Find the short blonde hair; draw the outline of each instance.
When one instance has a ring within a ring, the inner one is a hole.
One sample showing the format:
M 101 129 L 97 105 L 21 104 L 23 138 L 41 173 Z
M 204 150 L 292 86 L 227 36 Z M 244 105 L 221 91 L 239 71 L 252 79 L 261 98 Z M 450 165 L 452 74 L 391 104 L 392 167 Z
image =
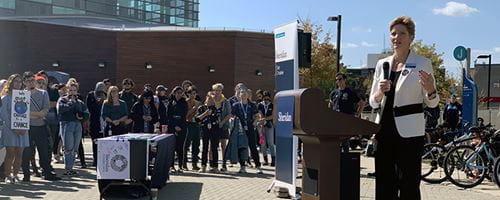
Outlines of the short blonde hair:
M 391 31 L 394 26 L 399 24 L 404 25 L 407 29 L 411 36 L 415 36 L 415 24 L 411 17 L 407 16 L 400 16 L 398 17 L 397 17 L 390 22 L 390 27 L 389 31 Z
M 76 86 L 77 90 L 79 89 L 79 84 L 75 78 L 71 78 L 67 81 L 66 86 L 66 87 L 75 86 Z
M 221 83 L 217 83 L 213 85 L 212 86 L 212 90 L 216 90 L 217 89 L 223 90 L 224 88 L 223 84 Z

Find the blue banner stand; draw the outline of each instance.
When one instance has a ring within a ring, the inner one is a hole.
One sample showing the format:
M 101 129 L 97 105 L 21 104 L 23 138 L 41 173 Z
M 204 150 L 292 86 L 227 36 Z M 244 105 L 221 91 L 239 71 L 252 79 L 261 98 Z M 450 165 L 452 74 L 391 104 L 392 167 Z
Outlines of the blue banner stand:
M 462 69 L 463 75 L 463 85 L 462 104 L 463 102 L 462 109 L 462 135 L 466 130 L 464 129 L 466 129 L 465 125 L 466 123 L 470 123 L 469 127 L 478 125 L 477 124 L 478 112 L 478 92 L 477 85 L 467 72 L 467 70 L 466 69 Z
M 298 137 L 293 135 L 293 131 L 294 97 L 284 97 L 275 99 L 275 114 L 276 130 L 275 128 L 276 139 L 276 158 L 275 179 L 268 189 L 269 193 L 273 187 L 279 188 L 280 198 L 282 193 L 286 193 L 293 199 L 299 198 L 296 192 L 297 178 L 297 157 Z M 275 37 L 275 68 L 276 92 L 288 90 L 299 89 L 298 52 L 298 21 L 294 22 L 277 27 L 274 31 Z

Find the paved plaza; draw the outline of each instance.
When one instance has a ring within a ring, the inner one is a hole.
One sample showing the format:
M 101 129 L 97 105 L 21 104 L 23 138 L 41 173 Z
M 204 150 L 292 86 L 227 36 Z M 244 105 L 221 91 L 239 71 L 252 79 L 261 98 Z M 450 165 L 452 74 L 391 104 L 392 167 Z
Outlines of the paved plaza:
M 230 168 L 228 173 L 203 173 L 188 171 L 180 174 L 176 173 L 171 175 L 171 181 L 165 187 L 160 190 L 158 199 L 193 200 L 199 199 L 214 200 L 252 200 L 277 199 L 273 193 L 266 193 L 267 187 L 272 183 L 274 171 L 271 167 L 264 167 L 264 174 L 260 175 L 255 174 L 256 170 L 250 167 L 247 174 L 238 174 L 239 167 L 235 166 Z M 32 177 L 32 182 L 28 184 L 21 183 L 14 185 L 10 185 L 0 184 L 0 200 L 7 199 L 43 199 L 56 200 L 99 199 L 99 192 L 97 188 L 96 175 L 95 168 L 81 169 L 80 170 L 77 165 L 78 177 L 63 177 L 63 181 L 49 182 L 36 177 Z M 476 188 L 464 190 L 455 186 L 448 182 L 441 184 L 433 185 L 422 182 L 422 199 L 427 200 L 487 200 L 500 199 L 500 189 L 493 183 L 485 180 L 485 182 Z M 361 200 L 368 200 L 374 199 L 374 192 L 375 182 L 374 178 L 365 176 L 367 173 L 373 171 L 373 160 L 370 158 L 362 157 L 361 162 Z M 91 157 L 91 141 L 86 139 L 84 143 L 87 152 L 86 157 L 90 164 Z M 56 172 L 60 175 L 62 174 L 63 164 L 55 164 Z M 116 197 L 109 197 L 105 199 L 124 199 Z M 138 199 L 150 199 L 147 197 Z

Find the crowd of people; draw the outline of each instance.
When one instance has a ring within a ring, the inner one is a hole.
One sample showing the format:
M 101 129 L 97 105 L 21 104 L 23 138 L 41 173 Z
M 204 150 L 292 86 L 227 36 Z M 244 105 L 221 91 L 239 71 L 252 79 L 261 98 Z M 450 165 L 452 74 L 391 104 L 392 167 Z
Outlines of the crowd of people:
M 262 174 L 261 165 L 275 166 L 275 155 L 272 94 L 268 91 L 257 90 L 255 94 L 241 82 L 234 89 L 234 96 L 227 99 L 223 93 L 224 85 L 220 83 L 214 83 L 206 94 L 199 94 L 195 85 L 187 79 L 179 86 L 174 86 L 168 95 L 168 88 L 159 84 L 154 90 L 152 84 L 145 84 L 138 95 L 133 92 L 134 82 L 129 77 L 121 81 L 121 89 L 106 79 L 97 83 L 94 90 L 85 95 L 79 92 L 79 82 L 71 77 L 67 83 L 49 83 L 49 78 L 43 70 L 35 74 L 28 72 L 12 75 L 6 80 L 2 80 L 1 91 L 0 118 L 2 123 L 0 143 L 6 148 L 5 160 L 0 169 L 0 180 L 8 183 L 29 182 L 31 175 L 40 176 L 47 180 L 56 181 L 62 179 L 55 172 L 51 162 L 64 163 L 64 176 L 77 176 L 74 166 L 78 155 L 81 168 L 87 168 L 81 139 L 87 134 L 92 140 L 93 166 L 97 166 L 97 139 L 109 136 L 131 133 L 174 134 L 176 138 L 175 160 L 166 170 L 180 173 L 186 170 L 209 172 L 227 171 L 227 160 L 231 164 L 240 164 L 239 173 L 246 173 L 247 166 L 255 166 L 256 174 Z M 23 90 L 30 91 L 31 97 L 30 101 L 29 130 L 12 129 L 11 124 L 13 90 Z M 34 157 L 36 149 L 38 153 L 39 165 L 42 169 L 40 174 Z M 190 170 L 187 163 L 190 156 L 192 166 Z M 21 181 L 18 175 L 21 168 L 23 176 Z M 261 163 L 261 153 L 264 159 Z

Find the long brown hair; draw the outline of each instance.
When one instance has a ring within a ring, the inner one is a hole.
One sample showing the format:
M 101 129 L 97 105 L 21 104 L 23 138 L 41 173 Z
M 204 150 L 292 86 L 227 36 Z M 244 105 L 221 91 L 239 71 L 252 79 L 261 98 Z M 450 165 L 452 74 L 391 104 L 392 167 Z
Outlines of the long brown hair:
M 6 96 L 11 94 L 13 85 L 14 83 L 14 79 L 19 78 L 23 79 L 21 78 L 23 77 L 19 74 L 12 74 L 8 79 L 6 83 L 5 83 L 3 88 L 1 92 L 1 96 Z
M 108 89 L 107 93 L 107 97 L 105 101 L 104 100 L 104 104 L 111 105 L 113 105 L 113 98 L 111 94 L 111 92 L 113 89 L 117 89 L 115 90 L 119 91 L 119 88 L 116 86 L 110 86 Z

